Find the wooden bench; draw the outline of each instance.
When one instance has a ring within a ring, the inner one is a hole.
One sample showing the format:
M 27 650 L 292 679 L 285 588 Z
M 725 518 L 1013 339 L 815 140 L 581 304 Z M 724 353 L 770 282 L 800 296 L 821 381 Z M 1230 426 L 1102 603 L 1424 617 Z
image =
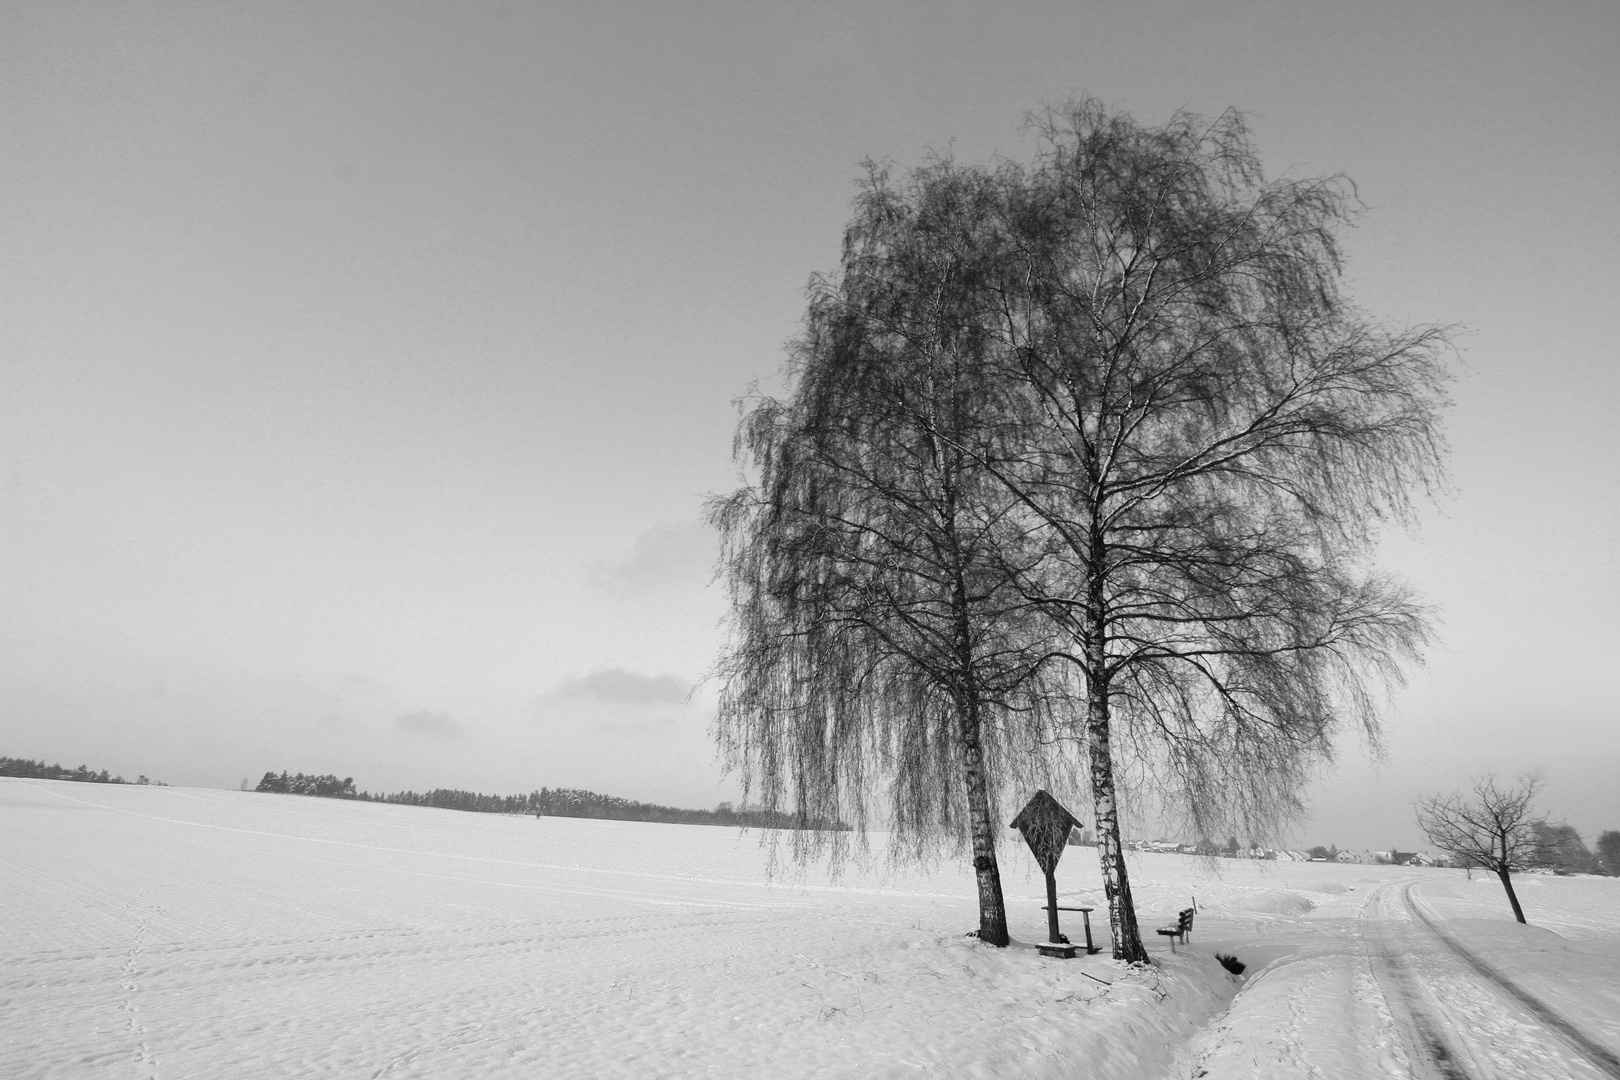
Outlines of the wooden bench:
M 1179 912 L 1176 925 L 1156 929 L 1158 934 L 1169 937 L 1173 953 L 1178 938 L 1185 944 L 1191 932 L 1196 908 L 1187 908 Z

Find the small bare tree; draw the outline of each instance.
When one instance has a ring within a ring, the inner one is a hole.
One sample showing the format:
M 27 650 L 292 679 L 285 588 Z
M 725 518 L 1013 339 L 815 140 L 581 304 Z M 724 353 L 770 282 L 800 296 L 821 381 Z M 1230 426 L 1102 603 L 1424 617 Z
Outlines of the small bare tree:
M 1542 853 L 1536 837 L 1546 820 L 1532 809 L 1541 784 L 1534 777 L 1523 777 L 1513 786 L 1500 786 L 1493 774 L 1475 781 L 1470 792 L 1425 796 L 1416 803 L 1417 821 L 1434 847 L 1449 854 L 1465 866 L 1477 866 L 1495 873 L 1501 881 L 1517 922 L 1527 922 L 1511 881 L 1511 873 L 1533 867 Z

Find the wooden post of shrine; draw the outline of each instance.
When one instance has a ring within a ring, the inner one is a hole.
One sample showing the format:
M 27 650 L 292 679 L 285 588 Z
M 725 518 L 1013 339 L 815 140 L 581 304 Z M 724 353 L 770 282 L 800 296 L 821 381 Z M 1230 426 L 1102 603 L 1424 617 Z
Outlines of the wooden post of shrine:
M 1047 792 L 1043 789 L 1038 791 L 1010 824 L 1019 829 L 1045 876 L 1049 933 L 1049 942 L 1038 946 L 1042 955 L 1073 958 L 1076 948 L 1064 939 L 1059 928 L 1055 868 L 1065 849 L 1070 831 L 1081 823 Z

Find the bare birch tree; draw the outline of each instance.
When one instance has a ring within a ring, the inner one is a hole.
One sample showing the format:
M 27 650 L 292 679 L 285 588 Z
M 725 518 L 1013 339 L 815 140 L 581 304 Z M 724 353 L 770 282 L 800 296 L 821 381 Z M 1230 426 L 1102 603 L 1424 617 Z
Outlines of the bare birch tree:
M 1412 493 L 1427 491 L 1442 476 L 1443 334 L 1438 328 L 1388 329 L 1363 315 L 1341 295 L 1337 231 L 1354 209 L 1347 183 L 1336 179 L 1267 182 L 1240 118 L 1179 115 L 1163 128 L 1144 127 L 1089 100 L 1049 114 L 1039 124 L 1043 147 L 1030 169 L 1002 169 L 1006 238 L 997 337 L 1004 382 L 1023 388 L 1023 427 L 1016 459 L 980 461 L 1016 497 L 1025 531 L 1042 536 L 1046 557 L 1019 570 L 1018 585 L 1066 643 L 1052 654 L 1081 676 L 1086 709 L 1082 727 L 1116 959 L 1145 961 L 1121 845 L 1117 807 L 1121 777 L 1132 777 L 1200 835 L 1268 835 L 1299 806 L 1298 796 L 1343 719 L 1375 738 L 1378 721 L 1372 685 L 1395 678 L 1427 638 L 1423 611 L 1404 588 L 1368 567 L 1378 521 L 1407 517 Z
M 1050 783 L 1051 701 L 1039 692 L 1029 607 L 1011 586 L 1006 564 L 1020 544 L 1005 520 L 1011 500 L 980 463 L 1002 457 L 995 387 L 986 381 L 985 276 L 998 256 L 985 176 L 940 162 L 897 191 L 874 169 L 858 200 L 838 277 L 814 282 L 804 332 L 790 351 L 791 396 L 755 401 L 739 428 L 738 451 L 757 475 L 755 482 L 710 506 L 724 543 L 720 575 L 730 595 L 732 639 L 719 665 L 721 692 L 716 731 L 724 753 L 768 810 L 788 808 L 802 821 L 843 818 L 863 833 L 880 795 L 899 855 L 923 856 L 942 843 L 970 850 L 978 887 L 981 940 L 1003 947 L 1009 938 L 996 856 L 1002 790 L 1021 777 L 1027 790 Z M 801 859 L 845 835 L 798 831 L 794 850 Z
M 1546 820 L 1532 808 L 1541 784 L 1532 777 L 1524 777 L 1513 787 L 1500 787 L 1493 774 L 1475 781 L 1470 792 L 1425 796 L 1416 803 L 1417 822 L 1432 844 L 1466 866 L 1477 866 L 1495 873 L 1502 884 L 1517 922 L 1527 922 L 1511 881 L 1511 874 L 1534 866 L 1543 852 L 1536 833 Z
M 1197 836 L 1274 834 L 1346 721 L 1376 740 L 1375 685 L 1397 679 L 1427 638 L 1424 612 L 1406 590 L 1369 566 L 1378 523 L 1408 519 L 1412 497 L 1442 480 L 1443 331 L 1384 328 L 1342 297 L 1336 234 L 1355 206 L 1345 181 L 1266 181 L 1239 117 L 1181 117 L 1154 129 L 1085 101 L 1046 116 L 1035 163 L 984 170 L 937 162 L 895 190 L 881 173 L 870 177 L 847 235 L 841 276 L 818 287 L 792 361 L 793 396 L 755 404 L 738 438 L 760 481 L 715 505 L 734 626 L 717 726 L 723 747 L 773 806 L 791 799 L 802 814 L 864 817 L 877 782 L 889 782 L 893 820 L 904 837 L 940 835 L 965 818 L 979 875 L 982 936 L 1006 940 L 994 854 L 997 788 L 1079 757 L 1088 773 L 1116 959 L 1145 961 L 1119 833 L 1122 781 L 1184 817 Z

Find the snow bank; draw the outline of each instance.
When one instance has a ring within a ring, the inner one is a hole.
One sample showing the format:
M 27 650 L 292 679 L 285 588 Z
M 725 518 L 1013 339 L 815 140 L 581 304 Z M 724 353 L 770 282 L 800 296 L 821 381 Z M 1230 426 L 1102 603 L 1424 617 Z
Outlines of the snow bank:
M 1471 881 L 1458 874 L 1423 884 L 1415 894 L 1421 910 L 1442 921 L 1446 933 L 1496 971 L 1616 1053 L 1620 1053 L 1620 878 L 1519 875 L 1512 880 L 1529 924 L 1521 925 L 1513 919 L 1504 891 L 1495 876 L 1475 873 Z

